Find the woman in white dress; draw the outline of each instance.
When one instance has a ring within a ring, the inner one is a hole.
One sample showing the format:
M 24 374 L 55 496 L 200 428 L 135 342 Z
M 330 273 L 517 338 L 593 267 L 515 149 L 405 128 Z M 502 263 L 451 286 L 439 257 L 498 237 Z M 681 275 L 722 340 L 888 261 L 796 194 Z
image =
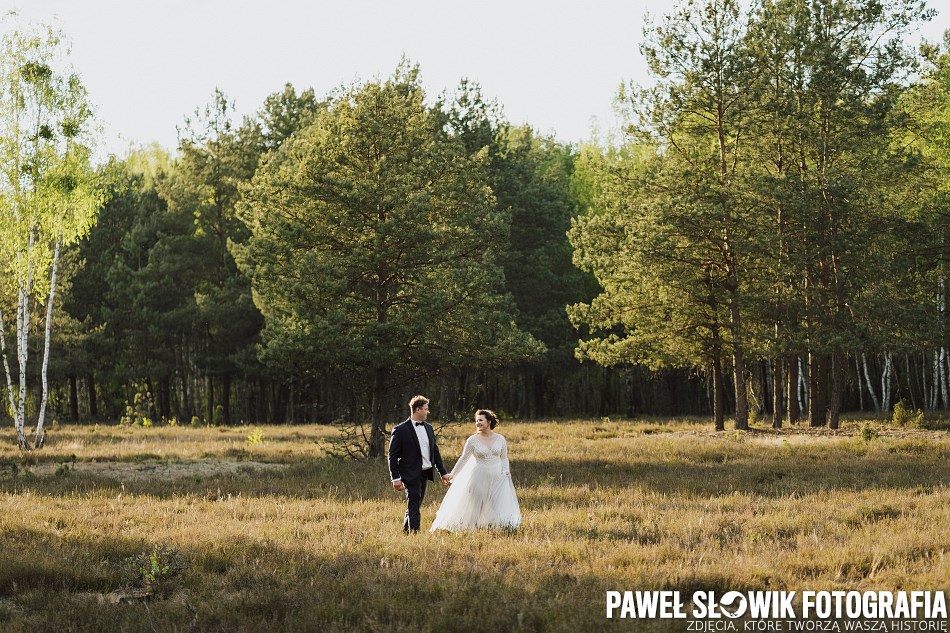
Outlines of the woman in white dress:
M 493 430 L 498 424 L 497 416 L 490 410 L 480 409 L 475 414 L 476 433 L 467 439 L 462 454 L 452 471 L 447 476 L 451 485 L 442 502 L 432 526 L 430 532 L 440 529 L 458 531 L 482 528 L 494 528 L 515 529 L 521 524 L 521 514 L 515 490 L 510 475 L 506 438 Z

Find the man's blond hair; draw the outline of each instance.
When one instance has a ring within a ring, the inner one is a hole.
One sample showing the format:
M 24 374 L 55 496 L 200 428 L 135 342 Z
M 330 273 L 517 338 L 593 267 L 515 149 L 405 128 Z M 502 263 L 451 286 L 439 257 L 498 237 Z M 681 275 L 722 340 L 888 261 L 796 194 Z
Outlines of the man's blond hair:
M 412 398 L 409 402 L 411 413 L 415 413 L 419 409 L 430 403 L 429 402 L 429 399 L 421 395 L 417 395 Z

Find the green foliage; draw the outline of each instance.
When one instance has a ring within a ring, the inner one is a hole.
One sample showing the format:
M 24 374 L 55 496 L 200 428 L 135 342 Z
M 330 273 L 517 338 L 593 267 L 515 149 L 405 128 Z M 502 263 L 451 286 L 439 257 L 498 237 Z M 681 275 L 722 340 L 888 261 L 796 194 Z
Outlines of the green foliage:
M 336 99 L 314 124 L 290 138 L 260 166 L 238 209 L 252 236 L 245 245 L 232 245 L 243 269 L 252 279 L 255 301 L 265 318 L 265 359 L 311 371 L 344 370 L 362 383 L 370 401 L 380 405 L 391 385 L 401 384 L 420 367 L 462 366 L 493 367 L 535 356 L 541 344 L 515 327 L 512 311 L 500 288 L 504 278 L 496 260 L 507 238 L 507 216 L 495 206 L 486 173 L 486 152 L 470 155 L 460 142 L 442 134 L 438 118 L 425 104 L 416 69 L 401 67 L 391 79 L 352 87 Z M 374 407 L 373 451 L 381 453 L 383 425 L 380 410 Z
M 264 439 L 264 432 L 258 428 L 253 431 L 247 435 L 246 442 L 249 446 L 253 446 L 258 445 L 263 443 Z
M 169 211 L 158 190 L 170 167 L 170 156 L 153 148 L 130 153 L 126 160 L 112 159 L 100 168 L 100 176 L 109 198 L 102 210 L 99 222 L 70 255 L 78 263 L 64 307 L 73 320 L 84 325 L 83 334 L 69 345 L 75 350 L 70 371 L 79 373 L 96 372 L 103 384 L 123 385 L 142 394 L 146 378 L 158 385 L 180 366 L 184 347 L 194 344 L 191 334 L 197 313 L 194 289 L 198 272 L 205 262 L 200 247 L 192 237 L 193 217 Z M 122 408 L 112 415 L 122 415 L 126 404 L 124 395 L 118 401 Z M 159 411 L 160 415 L 170 415 L 171 411 Z
M 866 442 L 870 442 L 880 437 L 880 434 L 878 430 L 872 423 L 866 423 L 861 426 L 860 436 L 862 440 Z
M 45 318 L 43 360 L 40 372 L 41 398 L 37 423 L 36 447 L 42 447 L 48 390 L 47 374 L 58 265 L 62 246 L 69 246 L 84 236 L 94 222 L 102 200 L 90 163 L 93 129 L 92 111 L 85 88 L 66 58 L 68 50 L 61 34 L 48 27 L 16 24 L 15 14 L 4 16 L 5 30 L 0 47 L 0 307 L 17 306 L 15 327 L 19 380 L 18 398 L 10 388 L 8 395 L 14 410 L 14 423 L 20 448 L 26 448 L 24 429 L 29 337 L 35 333 L 30 321 Z M 0 336 L 6 338 L 6 323 L 0 320 Z M 8 362 L 5 367 L 8 384 L 13 381 Z
M 189 568 L 190 564 L 176 547 L 156 546 L 151 551 L 138 554 L 127 559 L 127 576 L 131 586 L 152 590 L 156 590 Z
M 195 305 L 195 331 L 198 344 L 204 348 L 201 369 L 213 376 L 232 376 L 240 371 L 249 372 L 258 371 L 254 351 L 262 324 L 262 317 L 252 301 L 249 279 L 238 270 L 231 249 L 243 243 L 249 235 L 246 225 L 235 215 L 240 185 L 250 180 L 265 149 L 265 140 L 259 123 L 249 118 L 238 128 L 233 121 L 234 105 L 221 91 L 216 91 L 210 103 L 186 121 L 180 135 L 180 156 L 171 175 L 160 190 L 171 212 L 190 219 L 190 238 L 197 260 L 191 263 L 195 278 L 188 290 L 193 294 Z M 230 423 L 229 397 L 223 395 L 223 411 L 212 415 L 216 423 Z M 292 124 L 291 120 L 280 126 L 281 131 Z
M 927 323 L 919 317 L 933 305 L 934 285 L 921 292 L 920 251 L 913 245 L 918 229 L 906 222 L 914 172 L 906 144 L 897 142 L 907 120 L 896 108 L 906 74 L 914 68 L 914 59 L 899 43 L 903 32 L 926 15 L 921 3 L 836 0 L 808 3 L 786 0 L 764 3 L 746 17 L 734 0 L 683 3 L 645 32 L 644 54 L 657 81 L 653 89 L 625 86 L 617 97 L 632 121 L 624 144 L 616 148 L 590 148 L 580 156 L 578 188 L 591 206 L 570 230 L 577 265 L 595 275 L 603 290 L 593 301 L 576 303 L 568 309 L 574 324 L 592 330 L 578 345 L 577 357 L 605 364 L 639 363 L 652 367 L 716 368 L 730 356 L 736 390 L 737 426 L 746 419 L 746 363 L 751 359 L 835 355 L 838 364 L 855 348 L 882 348 Z M 823 421 L 826 362 L 812 368 L 814 423 Z M 833 375 L 833 417 L 841 406 L 842 372 Z
M 892 417 L 892 424 L 902 427 L 924 428 L 924 415 L 923 411 L 911 409 L 904 401 L 899 401 L 894 406 Z
M 124 415 L 120 419 L 120 424 L 132 426 L 142 426 L 147 428 L 153 426 L 153 422 L 151 416 L 154 409 L 154 405 L 151 394 L 148 390 L 146 385 L 142 384 L 134 386 L 134 391 L 133 398 L 131 403 L 126 402 Z

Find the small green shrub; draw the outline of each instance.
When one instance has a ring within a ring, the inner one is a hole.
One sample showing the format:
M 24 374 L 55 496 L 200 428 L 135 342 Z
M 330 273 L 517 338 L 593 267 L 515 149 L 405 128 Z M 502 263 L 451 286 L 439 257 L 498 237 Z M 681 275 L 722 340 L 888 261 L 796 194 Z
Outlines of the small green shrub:
M 153 590 L 157 589 L 161 585 L 167 585 L 169 580 L 180 574 L 190 566 L 187 561 L 177 549 L 163 546 L 156 546 L 149 552 L 145 552 L 129 558 L 127 562 L 126 574 L 130 586 Z
M 923 428 L 923 411 L 909 408 L 904 401 L 896 402 L 893 410 L 892 423 L 897 426 L 904 427 L 908 427 Z
M 262 444 L 264 440 L 264 435 L 263 431 L 259 429 L 255 429 L 254 431 L 249 434 L 246 439 L 247 444 L 250 446 Z
M 861 437 L 863 441 L 869 442 L 878 438 L 879 437 L 879 433 L 875 427 L 868 423 L 865 423 L 861 429 Z

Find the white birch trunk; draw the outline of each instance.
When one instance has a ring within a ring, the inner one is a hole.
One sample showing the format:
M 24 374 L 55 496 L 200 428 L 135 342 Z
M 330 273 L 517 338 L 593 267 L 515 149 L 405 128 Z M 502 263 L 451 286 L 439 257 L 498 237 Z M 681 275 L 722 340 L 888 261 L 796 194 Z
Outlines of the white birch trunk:
M 24 450 L 29 448 L 25 433 L 25 410 L 27 387 L 28 335 L 30 321 L 29 304 L 29 290 L 32 280 L 32 265 L 31 261 L 33 241 L 32 234 L 29 239 L 26 254 L 27 265 L 25 283 L 22 278 L 18 286 L 17 323 L 17 345 L 19 372 L 19 396 L 14 415 L 19 447 Z
M 15 401 L 11 374 L 7 354 L 5 331 L 5 323 L 0 312 L 0 355 L 2 355 L 7 387 L 7 391 L 9 399 L 10 414 L 14 416 L 15 428 L 20 428 L 17 424 L 16 415 L 17 417 L 17 409 Z
M 861 363 L 858 362 L 858 356 L 856 353 L 854 356 L 854 368 L 858 375 L 858 408 L 860 411 L 864 411 L 864 389 L 861 385 Z
M 910 394 L 911 404 L 911 408 L 915 410 L 917 409 L 912 382 L 912 376 L 910 361 L 910 354 L 905 354 L 905 373 L 907 377 L 908 389 L 908 393 Z
M 944 369 L 944 363 L 946 356 L 945 347 L 939 349 L 934 351 L 933 366 L 933 384 L 932 409 L 936 409 L 940 406 L 947 407 L 948 401 L 946 378 L 946 373 Z M 946 311 L 946 280 L 942 276 L 938 281 L 937 304 L 938 311 L 942 316 Z M 937 398 L 942 398 L 942 401 Z
M 863 353 L 861 354 L 863 369 L 863 373 L 866 385 L 874 406 L 875 412 L 880 413 L 881 411 L 881 405 L 871 381 L 867 363 L 866 355 Z
M 933 409 L 931 402 L 927 379 L 928 369 L 926 361 L 926 353 L 921 353 L 922 357 L 920 367 L 920 372 L 923 396 L 924 408 L 929 411 Z
M 932 379 L 932 409 L 936 410 L 938 406 L 939 390 L 939 374 L 937 365 L 938 363 L 938 351 L 934 349 L 931 367 Z
M 882 383 L 882 408 L 885 413 L 891 410 L 892 383 L 891 379 L 893 370 L 892 358 L 892 354 L 889 352 L 884 354 L 884 369 L 882 372 L 881 385 Z
M 939 351 L 939 368 L 940 390 L 943 407 L 947 407 L 948 403 L 950 403 L 950 398 L 948 398 L 948 378 L 946 368 L 947 356 L 945 347 L 941 347 Z
M 798 378 L 798 383 L 796 393 L 798 401 L 799 411 L 803 412 L 807 411 L 808 395 L 808 381 L 806 377 L 806 373 L 803 368 L 803 363 L 800 356 L 797 360 L 799 365 Z
M 56 285 L 58 265 L 60 250 L 60 241 L 55 246 L 52 267 L 50 292 L 46 312 L 44 354 L 41 372 L 41 379 L 42 389 L 41 402 L 37 418 L 35 441 L 35 448 L 41 448 L 45 442 L 44 422 L 48 397 L 48 385 L 47 374 L 49 359 L 51 330 L 51 326 Z

